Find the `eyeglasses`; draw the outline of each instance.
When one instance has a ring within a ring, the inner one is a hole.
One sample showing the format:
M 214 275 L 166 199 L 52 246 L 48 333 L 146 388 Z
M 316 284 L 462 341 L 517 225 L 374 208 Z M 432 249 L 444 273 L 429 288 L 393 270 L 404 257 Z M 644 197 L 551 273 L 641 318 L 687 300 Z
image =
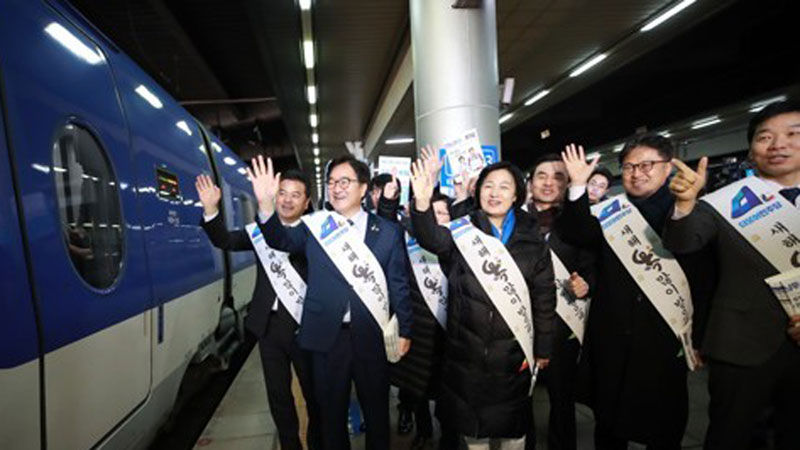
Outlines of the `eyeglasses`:
M 329 189 L 333 189 L 335 185 L 336 186 L 343 190 L 347 190 L 352 182 L 357 182 L 357 179 L 353 179 L 346 177 L 344 177 L 337 180 L 330 179 L 326 182 Z
M 654 161 L 643 161 L 636 164 L 632 163 L 628 163 L 622 164 L 621 168 L 623 173 L 628 174 L 633 174 L 637 168 L 639 169 L 642 174 L 648 174 L 652 169 L 655 164 L 662 163 L 668 163 L 668 160 L 662 160 Z

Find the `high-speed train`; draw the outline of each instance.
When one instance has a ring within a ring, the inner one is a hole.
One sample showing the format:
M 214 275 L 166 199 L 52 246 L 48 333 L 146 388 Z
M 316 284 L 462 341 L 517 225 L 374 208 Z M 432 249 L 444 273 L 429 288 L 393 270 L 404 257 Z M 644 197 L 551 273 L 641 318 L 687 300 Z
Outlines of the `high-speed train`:
M 0 449 L 32 449 L 141 448 L 147 446 L 172 409 L 187 366 L 210 356 L 223 359 L 226 346 L 242 334 L 241 318 L 255 281 L 255 261 L 252 253 L 227 254 L 212 247 L 199 225 L 203 211 L 193 184 L 198 173 L 210 174 L 224 190 L 223 213 L 230 228 L 242 227 L 254 217 L 255 204 L 242 161 L 204 128 L 126 55 L 65 2 L 58 0 L 0 0 L 0 309 Z

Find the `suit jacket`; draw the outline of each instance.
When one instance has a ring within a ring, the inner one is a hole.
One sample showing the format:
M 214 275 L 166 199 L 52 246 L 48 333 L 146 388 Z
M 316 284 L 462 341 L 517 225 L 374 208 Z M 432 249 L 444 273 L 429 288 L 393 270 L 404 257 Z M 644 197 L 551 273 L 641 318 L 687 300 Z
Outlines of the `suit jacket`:
M 700 201 L 693 211 L 687 216 L 678 220 L 667 219 L 663 237 L 664 246 L 677 255 L 695 251 L 709 244 L 713 244 L 719 282 L 713 294 L 702 348 L 705 354 L 714 359 L 746 366 L 759 365 L 772 356 L 787 339 L 788 317 L 764 281 L 764 279 L 779 272 L 708 204 Z
M 248 307 L 248 313 L 245 319 L 245 327 L 257 337 L 262 337 L 265 333 L 270 320 L 281 320 L 282 329 L 291 330 L 290 338 L 293 338 L 297 325 L 291 315 L 277 298 L 275 293 L 261 263 L 257 259 L 257 277 L 251 301 Z M 247 232 L 243 230 L 228 231 L 225 226 L 222 214 L 218 214 L 215 218 L 208 222 L 203 221 L 201 225 L 214 246 L 226 251 L 255 251 Z M 304 280 L 306 279 L 307 267 L 305 256 L 301 254 L 290 255 L 290 262 Z M 273 303 L 278 302 L 278 310 L 275 314 L 271 314 Z
M 333 345 L 342 325 L 343 317 L 349 304 L 351 315 L 351 328 L 353 349 L 356 358 L 386 360 L 381 328 L 305 224 L 290 228 L 282 225 L 275 214 L 260 227 L 268 245 L 278 250 L 304 254 L 308 262 L 308 286 L 298 338 L 301 348 L 318 352 L 327 352 Z M 391 311 L 397 315 L 401 337 L 411 337 L 412 316 L 409 294 L 409 281 L 403 231 L 399 226 L 368 212 L 367 228 L 365 242 L 380 264 L 386 277 Z

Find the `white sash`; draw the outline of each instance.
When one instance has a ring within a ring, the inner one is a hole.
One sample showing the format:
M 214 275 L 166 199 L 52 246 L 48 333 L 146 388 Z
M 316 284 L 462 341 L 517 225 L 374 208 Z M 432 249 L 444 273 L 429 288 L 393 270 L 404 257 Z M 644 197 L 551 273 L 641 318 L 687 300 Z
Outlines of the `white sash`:
M 421 248 L 415 239 L 406 233 L 406 245 L 409 258 L 414 275 L 417 281 L 417 284 L 426 304 L 437 321 L 443 329 L 446 329 L 447 313 L 447 301 L 448 289 L 447 280 L 439 265 L 437 256 Z
M 560 316 L 573 332 L 582 344 L 588 315 L 590 303 L 590 299 L 575 299 L 568 289 L 570 273 L 555 252 L 551 248 L 551 256 L 556 285 L 557 302 L 556 307 L 556 313 Z
M 522 349 L 527 360 L 528 367 L 532 374 L 531 393 L 536 374 L 534 352 L 534 331 L 528 286 L 519 268 L 501 241 L 493 236 L 486 234 L 472 225 L 469 218 L 465 216 L 448 224 L 457 247 L 480 284 L 504 320 Z
M 364 304 L 383 331 L 388 360 L 393 363 L 401 359 L 396 346 L 398 327 L 396 320 L 390 321 L 390 307 L 386 279 L 382 267 L 373 254 L 360 237 L 358 231 L 348 224 L 347 219 L 336 212 L 328 211 L 319 211 L 313 214 L 303 216 L 302 219 L 332 262 Z
M 599 203 L 591 208 L 593 214 L 597 216 L 609 245 L 640 288 L 672 330 L 682 344 L 688 367 L 693 371 L 697 365 L 691 340 L 693 307 L 689 285 L 683 270 L 670 252 L 664 248 L 660 237 L 649 225 L 641 214 L 628 200 L 624 193 Z
M 289 258 L 289 254 L 272 249 L 266 243 L 260 229 L 255 222 L 247 225 L 245 229 L 258 256 L 260 262 L 279 300 L 297 323 L 301 322 L 303 306 L 307 288 L 306 283 L 291 264 Z
M 747 177 L 703 197 L 702 200 L 710 205 L 748 242 L 781 273 L 765 280 L 789 315 L 796 314 L 795 310 L 796 306 L 789 292 L 793 292 L 791 280 L 799 280 L 797 270 L 800 266 L 800 211 L 792 204 L 762 180 L 756 177 Z
M 747 177 L 703 197 L 702 200 L 709 204 L 762 255 L 781 273 L 800 267 L 800 240 L 797 235 L 800 234 L 800 211 L 778 193 L 772 190 L 768 184 L 756 177 Z

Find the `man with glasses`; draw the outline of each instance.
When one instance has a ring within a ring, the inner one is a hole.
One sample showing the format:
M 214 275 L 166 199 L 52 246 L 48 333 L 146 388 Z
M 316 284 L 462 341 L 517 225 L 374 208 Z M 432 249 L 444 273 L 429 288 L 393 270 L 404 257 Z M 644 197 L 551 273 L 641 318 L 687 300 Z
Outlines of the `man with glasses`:
M 624 194 L 607 200 L 590 209 L 587 183 L 598 161 L 587 162 L 582 147 L 569 146 L 562 155 L 571 180 L 567 202 L 556 222 L 556 228 L 563 240 L 593 253 L 597 262 L 598 276 L 585 335 L 582 357 L 589 374 L 589 402 L 596 418 L 595 445 L 597 449 L 626 449 L 629 440 L 646 444 L 648 449 L 679 449 L 688 418 L 687 367 L 695 353 L 691 345 L 691 303 L 689 292 L 681 293 L 682 309 L 672 310 L 675 290 L 664 288 L 656 277 L 684 287 L 679 281 L 694 271 L 685 268 L 686 261 L 676 261 L 668 254 L 652 251 L 660 245 L 659 235 L 675 204 L 668 187 L 673 147 L 669 140 L 660 136 L 641 136 L 627 143 L 619 156 Z M 681 318 L 685 319 L 678 334 L 672 326 Z M 640 283 L 653 277 L 651 286 Z
M 406 253 L 403 231 L 399 226 L 364 210 L 361 205 L 369 180 L 369 167 L 349 155 L 331 160 L 327 170 L 328 198 L 335 212 L 323 211 L 304 217 L 302 225 L 292 228 L 284 226 L 273 213 L 280 175 L 273 174 L 271 160 L 255 159 L 252 170 L 248 170 L 259 205 L 261 227 L 267 243 L 271 248 L 292 253 L 304 253 L 308 262 L 308 285 L 298 337 L 300 347 L 311 351 L 314 389 L 320 406 L 323 448 L 329 450 L 350 449 L 347 425 L 351 385 L 354 381 L 360 405 L 365 417 L 367 450 L 389 449 L 389 366 L 386 353 L 402 356 L 409 350 L 412 321 Z M 399 339 L 384 342 L 390 312 L 395 314 L 399 330 Z

